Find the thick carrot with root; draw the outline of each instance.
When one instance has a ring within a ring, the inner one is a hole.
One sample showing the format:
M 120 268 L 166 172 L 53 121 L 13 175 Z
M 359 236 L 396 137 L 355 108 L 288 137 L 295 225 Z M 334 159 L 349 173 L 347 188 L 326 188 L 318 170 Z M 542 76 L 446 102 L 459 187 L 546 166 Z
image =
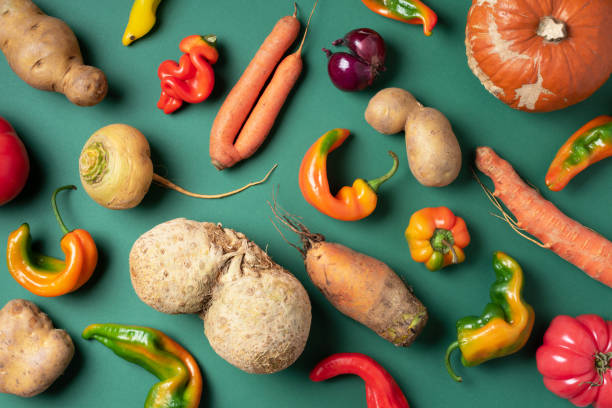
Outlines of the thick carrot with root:
M 541 196 L 537 191 L 526 184 L 515 171 L 509 163 L 501 158 L 490 147 L 479 147 L 476 151 L 476 164 L 478 169 L 493 180 L 495 187 L 494 194 L 483 186 L 491 200 L 502 213 L 505 220 L 512 226 L 514 230 L 543 247 L 551 250 L 564 259 L 581 269 L 591 277 L 603 283 L 608 286 L 612 287 L 612 243 L 596 232 L 582 225 L 564 214 L 553 204 Z M 498 197 L 517 219 L 513 220 L 502 208 Z M 522 230 L 537 238 L 541 243 L 526 236 Z
M 247 68 L 222 105 L 214 121 L 210 137 L 210 153 L 212 164 L 220 170 L 230 167 L 254 154 L 264 141 L 272 128 L 279 113 L 302 71 L 303 65 L 301 53 L 310 20 L 314 11 L 313 7 L 306 29 L 298 50 L 285 58 L 278 66 L 271 80 L 257 102 L 257 98 L 267 79 L 282 56 L 295 39 L 299 31 L 300 25 L 295 15 L 283 17 L 276 25 L 264 42 Z
M 292 244 L 303 256 L 307 272 L 312 281 L 336 309 L 371 329 L 385 339 L 397 346 L 409 346 L 421 332 L 427 322 L 428 316 L 426 308 L 406 286 L 400 277 L 386 264 L 374 258 L 358 252 L 340 244 L 327 242 L 321 234 L 313 234 L 296 218 L 273 204 L 272 209 L 278 219 L 287 227 L 299 235 L 302 242 L 302 248 Z

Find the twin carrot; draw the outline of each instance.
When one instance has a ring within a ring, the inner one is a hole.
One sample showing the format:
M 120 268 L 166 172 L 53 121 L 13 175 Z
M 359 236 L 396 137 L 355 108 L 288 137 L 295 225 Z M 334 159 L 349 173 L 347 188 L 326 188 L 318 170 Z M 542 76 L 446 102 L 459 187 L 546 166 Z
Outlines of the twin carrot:
M 213 165 L 220 170 L 230 167 L 254 154 L 268 135 L 281 109 L 302 71 L 301 51 L 316 2 L 315 2 L 299 48 L 295 53 L 289 55 L 279 64 L 278 63 L 288 48 L 296 39 L 300 29 L 300 24 L 296 17 L 297 11 L 291 16 L 286 16 L 280 19 L 263 43 L 246 69 L 223 103 L 214 121 L 210 136 L 210 154 Z M 277 63 L 278 66 L 271 80 L 257 102 L 257 98 Z

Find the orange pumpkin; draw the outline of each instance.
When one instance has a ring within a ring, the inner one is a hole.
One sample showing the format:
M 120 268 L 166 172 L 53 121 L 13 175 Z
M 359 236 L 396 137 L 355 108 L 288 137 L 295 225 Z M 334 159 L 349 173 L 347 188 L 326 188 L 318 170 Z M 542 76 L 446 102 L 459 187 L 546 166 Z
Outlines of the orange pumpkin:
M 466 50 L 469 66 L 488 91 L 512 108 L 527 111 L 543 112 L 561 109 L 584 100 L 604 84 L 612 72 L 612 0 L 474 0 L 467 19 L 466 36 Z

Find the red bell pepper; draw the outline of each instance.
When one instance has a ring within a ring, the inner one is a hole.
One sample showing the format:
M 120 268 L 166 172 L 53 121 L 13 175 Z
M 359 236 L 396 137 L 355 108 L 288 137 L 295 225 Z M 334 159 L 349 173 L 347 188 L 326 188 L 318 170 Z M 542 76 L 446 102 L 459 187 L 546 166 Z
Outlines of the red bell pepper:
M 330 356 L 318 363 L 310 374 L 310 379 L 317 382 L 326 380 L 335 376 L 345 374 L 354 374 L 359 376 L 365 381 L 366 387 L 366 399 L 368 408 L 409 408 L 407 400 L 399 387 L 391 375 L 379 364 L 373 359 L 366 355 L 358 353 L 338 353 Z
M 179 46 L 180 50 L 185 53 L 181 56 L 178 65 L 175 61 L 167 60 L 161 63 L 158 69 L 158 75 L 161 81 L 161 95 L 157 105 L 164 113 L 169 114 L 175 111 L 182 106 L 183 102 L 192 103 L 199 103 L 208 98 L 214 86 L 214 72 L 211 66 L 218 60 L 218 52 L 216 48 L 216 36 L 212 35 L 201 36 L 197 35 L 192 35 L 183 39 Z
M 538 370 L 544 377 L 544 384 L 548 390 L 580 407 L 592 404 L 596 408 L 612 408 L 612 372 L 611 368 L 612 352 L 612 322 L 593 314 L 579 316 L 575 318 L 563 315 L 555 317 L 544 335 L 543 345 L 537 350 L 536 357 Z

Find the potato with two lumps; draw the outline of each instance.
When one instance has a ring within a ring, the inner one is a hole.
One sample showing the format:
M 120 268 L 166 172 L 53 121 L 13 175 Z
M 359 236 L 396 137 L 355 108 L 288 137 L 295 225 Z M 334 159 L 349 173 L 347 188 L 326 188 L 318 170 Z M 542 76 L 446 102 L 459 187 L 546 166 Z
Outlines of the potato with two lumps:
M 31 397 L 45 391 L 64 371 L 72 359 L 74 352 L 74 346 L 70 337 L 64 330 L 54 329 L 51 320 L 34 303 L 21 299 L 15 299 L 8 302 L 0 311 L 0 393 L 8 393 L 24 397 Z
M 231 364 L 249 373 L 272 373 L 290 366 L 302 353 L 310 330 L 311 308 L 309 297 L 300 282 L 289 272 L 277 264 L 258 246 L 240 233 L 213 223 L 194 221 L 180 218 L 157 225 L 137 239 L 130 253 L 130 273 L 133 286 L 141 300 L 158 311 L 171 314 L 186 313 L 198 313 L 204 322 L 204 332 L 215 352 Z
M 0 0 L 0 48 L 5 55 L 10 66 L 20 78 L 34 88 L 62 93 L 74 104 L 82 106 L 92 106 L 103 100 L 107 93 L 108 88 L 106 76 L 100 69 L 90 66 L 84 65 L 77 38 L 67 24 L 56 18 L 46 15 L 31 0 Z
M 365 112 L 366 121 L 376 130 L 385 134 L 393 134 L 404 130 L 408 160 L 411 171 L 417 180 L 423 185 L 439 187 L 445 186 L 453 182 L 458 176 L 462 164 L 461 150 L 457 139 L 447 118 L 439 111 L 429 107 L 425 107 L 420 103 L 407 91 L 397 88 L 388 88 L 380 91 L 371 99 Z

